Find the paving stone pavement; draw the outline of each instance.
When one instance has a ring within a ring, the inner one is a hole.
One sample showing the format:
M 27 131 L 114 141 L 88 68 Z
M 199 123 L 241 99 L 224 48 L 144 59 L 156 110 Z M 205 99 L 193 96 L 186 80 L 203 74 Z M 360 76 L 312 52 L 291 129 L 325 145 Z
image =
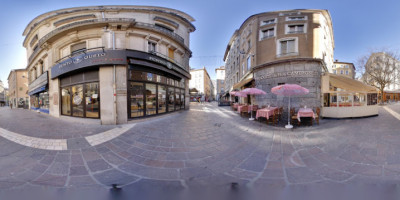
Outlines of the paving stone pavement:
M 47 139 L 53 138 L 49 129 L 53 129 L 56 136 L 66 139 L 70 148 L 58 151 L 40 149 L 24 146 L 4 138 L 0 137 L 0 198 L 25 191 L 39 191 L 44 190 L 56 193 L 60 191 L 72 195 L 76 192 L 85 192 L 89 195 L 97 195 L 96 199 L 112 197 L 118 199 L 133 195 L 161 195 L 170 194 L 172 199 L 185 198 L 186 192 L 205 195 L 217 191 L 229 196 L 236 187 L 241 191 L 256 190 L 261 192 L 286 191 L 290 197 L 303 187 L 315 187 L 326 185 L 337 187 L 370 184 L 378 185 L 382 187 L 396 185 L 400 179 L 400 121 L 381 106 L 378 117 L 339 120 L 331 119 L 320 119 L 320 125 L 296 127 L 289 131 L 280 126 L 265 125 L 265 122 L 251 121 L 231 111 L 229 107 L 219 107 L 212 103 L 205 104 L 191 104 L 191 109 L 157 117 L 134 122 L 124 127 L 128 130 L 122 134 L 115 134 L 107 141 L 86 140 L 87 135 L 94 139 L 98 133 L 110 131 L 119 126 L 109 126 L 77 124 L 25 110 L 12 110 L 6 107 L 0 108 L 0 127 L 19 134 Z M 395 112 L 400 113 L 400 104 L 385 105 Z M 110 190 L 113 184 L 118 185 L 123 190 Z M 46 127 L 45 121 L 54 122 L 50 127 Z M 25 120 L 14 120 L 21 117 Z

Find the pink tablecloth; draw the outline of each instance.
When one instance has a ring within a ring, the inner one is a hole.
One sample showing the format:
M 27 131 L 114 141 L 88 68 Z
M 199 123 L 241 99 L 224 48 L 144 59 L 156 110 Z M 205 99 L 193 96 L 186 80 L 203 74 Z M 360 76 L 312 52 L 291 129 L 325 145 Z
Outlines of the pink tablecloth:
M 247 109 L 247 105 L 239 105 L 237 108 L 238 113 L 241 113 L 242 110 Z
M 279 109 L 276 107 L 270 107 L 268 108 L 258 109 L 256 113 L 256 119 L 258 119 L 258 117 L 266 117 L 264 118 L 269 119 L 270 116 L 272 116 L 275 109 Z
M 252 105 L 248 106 L 248 112 L 249 114 L 251 110 L 256 111 L 258 109 L 258 105 Z
M 233 106 L 233 108 L 236 108 L 240 105 L 235 103 L 234 103 Z
M 315 120 L 315 116 L 313 110 L 310 108 L 300 108 L 297 114 L 297 118 L 299 122 L 300 120 L 300 118 L 303 117 L 313 117 Z

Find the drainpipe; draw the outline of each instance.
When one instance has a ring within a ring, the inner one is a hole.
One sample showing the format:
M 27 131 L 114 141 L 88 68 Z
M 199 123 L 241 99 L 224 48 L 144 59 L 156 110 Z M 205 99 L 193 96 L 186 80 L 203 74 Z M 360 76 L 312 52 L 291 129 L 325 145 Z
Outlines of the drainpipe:
M 114 106 L 113 106 L 114 124 L 117 124 L 117 110 L 116 93 L 116 67 L 117 66 L 113 65 L 113 102 Z M 116 32 L 112 31 L 112 49 L 115 50 L 115 33 Z

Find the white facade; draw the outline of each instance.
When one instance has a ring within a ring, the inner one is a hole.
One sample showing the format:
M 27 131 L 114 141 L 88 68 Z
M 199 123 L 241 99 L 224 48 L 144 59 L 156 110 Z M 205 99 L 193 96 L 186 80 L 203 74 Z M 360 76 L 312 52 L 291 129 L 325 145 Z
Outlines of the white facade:
M 203 96 L 208 99 L 212 100 L 212 96 L 213 92 L 212 93 L 213 87 L 212 82 L 208 73 L 206 69 L 204 67 L 203 69 L 191 70 L 190 72 L 191 76 L 191 80 L 189 82 L 189 87 L 190 89 L 195 88 L 197 89 L 199 95 Z

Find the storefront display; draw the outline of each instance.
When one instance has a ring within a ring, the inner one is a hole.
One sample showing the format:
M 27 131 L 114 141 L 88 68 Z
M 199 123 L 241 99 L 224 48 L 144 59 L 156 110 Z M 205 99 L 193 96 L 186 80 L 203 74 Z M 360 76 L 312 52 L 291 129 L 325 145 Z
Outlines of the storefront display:
M 180 80 L 179 81 L 162 75 L 150 72 L 146 72 L 133 69 L 129 71 L 130 87 L 129 91 L 130 93 L 130 114 L 130 118 L 149 116 L 177 110 L 184 109 L 184 83 L 184 79 Z M 135 65 L 130 67 L 135 68 Z

